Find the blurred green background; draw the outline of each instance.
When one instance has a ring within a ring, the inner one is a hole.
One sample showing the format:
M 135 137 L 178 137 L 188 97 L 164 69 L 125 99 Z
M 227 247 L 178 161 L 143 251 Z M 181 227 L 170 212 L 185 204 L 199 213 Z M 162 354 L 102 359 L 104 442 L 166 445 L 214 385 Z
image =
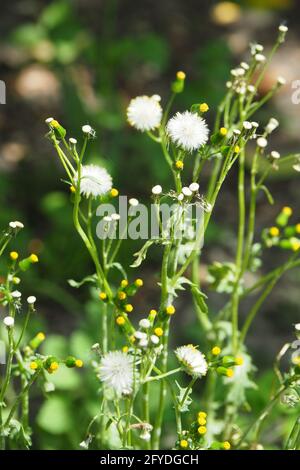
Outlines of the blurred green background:
M 128 0 L 21 0 L 17 1 L 1 0 L 0 79 L 5 81 L 7 89 L 7 105 L 0 105 L 0 226 L 5 227 L 10 220 L 19 219 L 27 226 L 13 247 L 25 253 L 33 251 L 39 253 L 40 263 L 24 280 L 25 293 L 38 296 L 38 313 L 32 325 L 32 331 L 43 328 L 49 334 L 43 350 L 63 354 L 71 352 L 88 361 L 90 345 L 96 342 L 99 322 L 98 302 L 88 288 L 73 291 L 66 282 L 70 278 L 80 279 L 92 271 L 92 267 L 72 224 L 68 192 L 60 179 L 63 175 L 59 162 L 44 135 L 47 129 L 43 121 L 50 116 L 56 117 L 68 130 L 69 134 L 79 138 L 82 124 L 89 123 L 96 129 L 98 137 L 89 148 L 88 160 L 105 165 L 114 177 L 114 184 L 122 193 L 142 200 L 148 198 L 152 186 L 158 183 L 166 187 L 171 183 L 167 168 L 157 147 L 144 136 L 128 128 L 125 117 L 126 107 L 131 97 L 141 94 L 160 94 L 165 104 L 169 91 L 169 85 L 178 69 L 187 73 L 185 92 L 177 98 L 176 109 L 185 109 L 195 102 L 207 101 L 210 107 L 207 119 L 212 122 L 217 105 L 223 94 L 230 69 L 246 56 L 249 41 L 263 42 L 269 50 L 276 36 L 277 24 L 287 19 L 290 29 L 288 40 L 274 61 L 260 89 L 262 96 L 279 75 L 286 76 L 287 84 L 267 108 L 257 118 L 264 126 L 271 115 L 281 120 L 281 129 L 272 138 L 272 147 L 284 154 L 299 150 L 299 127 L 300 107 L 291 103 L 292 81 L 300 78 L 299 18 L 300 4 L 295 0 L 247 0 L 235 2 L 223 2 L 204 0 L 174 0 L 133 2 Z M 37 418 L 35 447 L 61 448 L 76 447 L 83 437 L 88 420 L 97 410 L 97 384 L 91 373 L 64 371 L 53 377 L 58 391 L 40 407 L 41 399 L 37 389 L 32 414 Z M 292 324 L 299 320 L 299 271 L 287 275 L 263 309 L 263 314 L 250 334 L 248 343 L 257 365 L 261 367 L 260 378 L 263 392 L 254 394 L 250 400 L 255 412 L 267 399 L 271 378 L 270 369 L 274 356 L 284 341 L 292 339 Z M 206 239 L 202 268 L 204 274 L 208 262 L 231 260 L 235 250 L 236 206 L 236 180 L 233 172 L 216 207 L 216 213 Z M 271 224 L 283 204 L 293 206 L 297 218 L 300 189 L 296 173 L 287 169 L 273 178 L 271 189 L 277 203 L 271 208 L 262 195 L 258 208 L 258 235 L 262 228 Z M 139 276 L 144 278 L 145 285 L 136 299 L 136 318 L 158 304 L 157 270 L 161 253 L 154 251 Z M 173 332 L 174 344 L 201 341 L 188 296 L 183 296 L 179 302 L 180 317 Z M 282 255 L 273 251 L 265 257 L 264 271 L 282 262 Z M 140 246 L 138 242 L 122 251 L 121 258 L 127 268 L 131 262 L 131 254 Z M 212 311 L 216 311 L 224 304 L 224 298 L 211 294 Z M 173 434 L 171 430 L 166 436 L 166 445 L 172 445 Z M 0 266 L 0 275 L 4 275 L 5 267 Z

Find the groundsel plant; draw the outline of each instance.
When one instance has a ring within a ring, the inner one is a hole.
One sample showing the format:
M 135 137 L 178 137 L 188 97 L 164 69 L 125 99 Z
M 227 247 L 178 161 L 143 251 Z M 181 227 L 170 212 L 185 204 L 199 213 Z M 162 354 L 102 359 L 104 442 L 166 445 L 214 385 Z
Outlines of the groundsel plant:
M 25 227 L 20 221 L 11 221 L 0 237 L 0 256 L 2 260 L 6 255 L 7 273 L 0 281 L 1 337 L 5 340 L 0 363 L 1 373 L 0 396 L 0 449 L 13 448 L 29 448 L 31 444 L 31 430 L 29 420 L 29 396 L 32 386 L 37 382 L 45 394 L 54 391 L 54 385 L 49 379 L 50 375 L 56 372 L 62 363 L 67 367 L 83 367 L 83 362 L 79 359 L 73 357 L 61 358 L 41 354 L 38 350 L 46 338 L 44 332 L 38 332 L 31 338 L 27 332 L 31 317 L 37 314 L 36 304 L 37 300 L 35 296 L 31 295 L 24 299 L 20 288 L 22 281 L 23 275 L 40 260 L 34 252 L 21 259 L 18 252 L 14 250 L 7 253 L 8 244 L 13 244 L 18 232 Z
M 300 264 L 300 224 L 294 221 L 291 207 L 283 207 L 272 227 L 265 228 L 260 239 L 255 239 L 255 221 L 257 198 L 263 192 L 271 205 L 273 198 L 266 184 L 269 174 L 279 171 L 283 162 L 290 161 L 295 171 L 299 171 L 299 155 L 282 156 L 271 146 L 272 134 L 280 123 L 273 117 L 266 123 L 257 123 L 252 117 L 285 83 L 281 76 L 265 96 L 259 97 L 258 89 L 273 55 L 286 38 L 287 26 L 280 25 L 276 42 L 268 57 L 263 55 L 263 45 L 250 44 L 250 62 L 243 62 L 231 72 L 226 93 L 217 110 L 214 127 L 208 126 L 205 117 L 210 107 L 204 102 L 194 104 L 187 110 L 173 113 L 175 97 L 184 91 L 185 72 L 179 71 L 171 87 L 171 97 L 165 106 L 159 95 L 132 98 L 127 109 L 127 120 L 132 127 L 154 141 L 170 171 L 174 186 L 167 189 L 154 181 L 149 189 L 159 229 L 158 236 L 148 239 L 135 255 L 131 268 L 136 269 L 142 264 L 154 244 L 161 247 L 160 297 L 153 300 L 152 308 L 139 322 L 135 320 L 133 299 L 137 291 L 143 288 L 143 280 L 118 262 L 118 255 L 125 238 L 122 234 L 134 220 L 139 201 L 130 198 L 127 218 L 118 237 L 96 236 L 97 215 L 101 214 L 104 233 L 115 232 L 123 217 L 117 207 L 112 214 L 103 215 L 100 210 L 106 203 L 116 207 L 119 190 L 113 187 L 112 178 L 104 168 L 87 163 L 89 141 L 97 136 L 90 124 L 82 127 L 82 143 L 78 143 L 56 119 L 49 118 L 45 121 L 49 128 L 47 137 L 53 145 L 64 169 L 69 187 L 74 226 L 94 264 L 94 272 L 81 282 L 92 282 L 98 291 L 100 329 L 91 348 L 93 353 L 92 368 L 99 381 L 101 399 L 98 414 L 91 420 L 80 448 L 111 448 L 107 429 L 113 429 L 118 438 L 118 447 L 124 449 L 159 449 L 162 445 L 161 437 L 166 405 L 171 399 L 176 421 L 176 435 L 172 446 L 177 449 L 213 449 L 217 450 L 261 448 L 260 432 L 275 404 L 280 400 L 299 406 L 299 355 L 291 357 L 293 343 L 284 346 L 275 361 L 276 388 L 272 392 L 268 405 L 259 417 L 253 416 L 247 429 L 240 418 L 242 410 L 247 410 L 246 389 L 256 387 L 252 379 L 255 369 L 246 346 L 248 332 L 268 296 L 284 273 Z M 214 262 L 209 268 L 206 284 L 224 297 L 224 307 L 216 314 L 211 311 L 207 297 L 200 284 L 199 268 L 203 249 L 200 241 L 205 233 L 224 182 L 234 167 L 238 168 L 237 196 L 238 216 L 236 259 L 226 263 Z M 176 299 L 182 290 L 188 290 L 191 294 L 202 340 L 200 345 L 180 344 L 174 352 L 170 348 L 170 336 L 176 323 Z M 187 225 L 186 210 L 191 205 L 201 207 L 202 222 L 195 232 L 192 219 L 193 236 L 189 239 L 174 236 L 179 225 Z M 286 250 L 286 262 L 267 274 L 260 276 L 261 259 L 265 250 Z M 162 205 L 176 203 L 176 209 L 167 221 L 169 230 L 167 236 L 161 220 Z M 298 448 L 300 444 L 298 420 L 285 444 L 287 449 Z M 211 172 L 207 188 L 202 183 L 202 171 L 207 166 Z M 282 356 L 288 355 L 289 369 L 281 373 L 280 364 Z M 252 162 L 249 178 L 246 171 L 245 156 Z M 112 273 L 119 270 L 119 283 L 112 283 Z M 255 282 L 249 285 L 249 272 L 255 273 Z M 169 364 L 176 359 L 179 367 L 170 368 Z

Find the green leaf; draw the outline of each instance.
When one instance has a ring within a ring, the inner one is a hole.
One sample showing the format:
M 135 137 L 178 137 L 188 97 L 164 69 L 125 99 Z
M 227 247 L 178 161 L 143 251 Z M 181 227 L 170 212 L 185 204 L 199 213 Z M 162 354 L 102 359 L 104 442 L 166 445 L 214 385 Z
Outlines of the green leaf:
M 156 242 L 153 240 L 148 240 L 142 247 L 140 250 L 132 255 L 136 258 L 135 260 L 130 266 L 130 267 L 135 268 L 140 266 L 145 259 L 147 255 L 147 252 L 151 245 L 152 245 Z
M 205 300 L 207 299 L 207 297 L 198 287 L 194 286 L 192 286 L 191 291 L 198 306 L 198 307 L 203 314 L 208 315 L 208 307 Z
M 68 282 L 71 287 L 78 288 L 82 286 L 83 284 L 87 283 L 91 283 L 95 284 L 97 280 L 97 278 L 96 274 L 92 275 L 87 276 L 80 281 L 76 281 L 72 279 L 69 279 Z
M 124 279 L 127 279 L 127 274 L 125 270 L 121 264 L 117 262 L 115 262 L 113 263 L 108 265 L 108 268 L 116 268 L 122 275 Z
M 260 189 L 262 189 L 266 196 L 270 205 L 273 205 L 274 203 L 274 199 L 268 188 L 264 185 L 262 185 L 261 184 Z
M 193 283 L 187 278 L 182 276 L 178 278 L 175 284 L 172 283 L 172 279 L 169 279 L 168 277 L 167 283 L 168 291 L 171 296 L 173 296 L 177 297 L 177 295 L 176 291 L 178 290 L 182 291 L 185 290 L 184 285 L 184 284 L 188 284 L 190 285 Z
M 179 406 L 179 410 L 181 413 L 188 412 L 189 410 L 189 406 L 191 405 L 192 401 L 190 394 L 192 393 L 192 389 L 190 389 L 186 397 L 183 405 Z M 179 405 L 182 401 L 184 397 L 187 390 L 187 388 L 181 387 L 177 381 L 175 381 L 176 385 L 178 388 L 179 392 L 177 396 L 178 403 Z
M 70 411 L 68 404 L 67 397 L 64 399 L 60 397 L 56 396 L 48 399 L 42 406 L 37 416 L 37 424 L 44 430 L 52 434 L 57 435 L 70 432 L 72 430 L 73 424 Z

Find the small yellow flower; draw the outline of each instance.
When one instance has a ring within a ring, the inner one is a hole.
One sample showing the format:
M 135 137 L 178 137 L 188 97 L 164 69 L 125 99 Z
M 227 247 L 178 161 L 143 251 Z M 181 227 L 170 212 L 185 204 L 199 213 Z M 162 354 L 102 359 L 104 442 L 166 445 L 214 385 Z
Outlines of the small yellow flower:
M 106 300 L 107 298 L 107 294 L 104 292 L 100 292 L 99 294 L 99 298 L 102 300 Z
M 200 112 L 203 113 L 207 112 L 209 109 L 209 107 L 207 103 L 201 103 L 199 107 Z
M 239 153 L 240 151 L 240 146 L 236 145 L 234 148 L 234 153 Z
M 270 235 L 273 237 L 278 237 L 280 232 L 278 228 L 276 227 L 271 227 L 269 230 Z
M 182 170 L 184 168 L 184 164 L 181 160 L 177 160 L 175 163 L 175 165 L 178 170 Z
M 243 365 L 244 361 L 243 357 L 239 356 L 235 358 L 235 364 L 239 366 Z
M 130 343 L 134 343 L 136 340 L 135 336 L 133 335 L 132 334 L 129 338 Z
M 203 426 L 206 425 L 206 418 L 201 416 L 199 416 L 197 420 L 199 425 Z
M 21 281 L 19 277 L 15 276 L 12 278 L 13 283 L 17 285 L 20 284 L 20 280 Z
M 226 442 L 223 442 L 223 449 L 226 450 L 230 450 L 231 446 L 231 445 L 228 441 L 224 441 Z
M 59 365 L 55 360 L 54 363 L 53 361 L 49 367 L 49 370 L 52 372 L 56 371 L 59 367 Z
M 176 75 L 177 79 L 180 80 L 185 80 L 186 76 L 186 74 L 182 71 L 178 71 Z
M 36 361 L 32 361 L 30 364 L 30 366 L 29 366 L 31 370 L 37 370 L 38 368 L 38 363 Z
M 126 288 L 128 285 L 128 280 L 127 279 L 123 279 L 121 282 L 121 286 L 122 288 Z
M 37 339 L 41 341 L 44 341 L 46 337 L 44 333 L 43 332 L 39 332 L 37 335 Z
M 19 256 L 18 252 L 14 251 L 10 252 L 10 257 L 13 261 L 17 260 Z
M 206 419 L 207 417 L 207 413 L 203 411 L 199 411 L 201 412 L 198 412 L 198 418 L 202 418 Z
M 291 207 L 285 206 L 284 208 L 283 206 L 282 213 L 287 216 L 288 216 L 288 217 L 292 215 L 293 212 Z
M 122 316 L 118 316 L 116 319 L 116 323 L 120 326 L 124 325 L 125 323 L 125 318 Z
M 128 346 L 123 346 L 122 348 L 122 352 L 125 353 L 127 353 L 129 349 Z
M 228 132 L 227 128 L 223 127 L 221 127 L 219 131 L 220 135 L 224 137 L 225 136 L 226 136 Z
M 121 291 L 121 292 L 118 293 L 118 298 L 119 300 L 123 300 L 126 299 L 127 296 L 126 293 Z
M 219 355 L 221 352 L 221 348 L 217 346 L 214 346 L 211 351 L 211 353 L 215 356 Z
M 293 251 L 298 251 L 300 248 L 300 240 L 294 239 L 291 242 L 291 246 Z
M 233 369 L 229 368 L 228 367 L 226 374 L 228 378 L 232 378 L 234 374 L 234 373 Z
M 75 362 L 75 366 L 78 368 L 82 368 L 83 366 L 83 361 L 80 359 L 76 359 Z
M 60 126 L 59 122 L 56 120 L 52 120 L 50 124 L 52 127 L 57 128 Z
M 135 280 L 134 284 L 138 287 L 142 287 L 143 285 L 143 280 L 139 278 Z
M 112 188 L 110 192 L 111 197 L 117 197 L 119 195 L 119 191 L 115 188 Z
M 296 365 L 300 365 L 300 356 L 296 356 L 292 357 L 292 363 Z
M 30 261 L 33 263 L 37 263 L 39 260 L 37 255 L 35 254 L 31 254 L 30 257 Z
M 200 435 L 204 435 L 207 431 L 207 430 L 205 426 L 199 426 L 198 428 L 198 432 Z
M 154 318 L 157 314 L 157 311 L 155 309 L 151 309 L 149 313 L 151 316 L 152 317 Z
M 160 327 L 156 327 L 154 330 L 155 335 L 159 337 L 161 337 L 163 334 L 163 329 Z
M 71 193 L 75 193 L 76 191 L 75 187 L 72 185 L 70 187 L 70 191 Z
M 129 313 L 133 311 L 133 306 L 130 304 L 126 304 L 125 306 L 125 310 L 128 314 Z
M 180 440 L 180 447 L 183 448 L 187 448 L 188 446 L 188 441 L 184 439 Z
M 166 307 L 166 313 L 169 315 L 173 315 L 175 312 L 176 311 L 174 306 L 172 305 L 170 305 Z
M 300 233 L 300 223 L 298 223 L 295 228 L 296 228 L 296 232 L 299 233 Z

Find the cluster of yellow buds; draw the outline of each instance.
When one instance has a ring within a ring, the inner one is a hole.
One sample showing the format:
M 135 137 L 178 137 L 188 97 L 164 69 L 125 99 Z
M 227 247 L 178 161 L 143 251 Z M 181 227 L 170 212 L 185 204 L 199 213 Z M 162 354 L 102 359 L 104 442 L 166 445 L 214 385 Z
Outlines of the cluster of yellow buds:
M 222 352 L 221 348 L 216 344 L 211 350 L 211 354 L 212 358 L 211 366 L 215 368 L 216 372 L 220 375 L 222 375 L 229 378 L 233 377 L 234 373 L 233 366 L 241 366 L 244 362 L 242 357 L 240 356 L 235 357 L 230 355 L 226 355 L 219 358 Z
M 300 223 L 293 225 L 289 225 L 289 220 L 293 213 L 292 209 L 288 206 L 284 206 L 276 219 L 276 225 L 264 230 L 262 234 L 262 237 L 267 247 L 278 246 L 283 249 L 287 250 L 298 251 L 300 248 Z

